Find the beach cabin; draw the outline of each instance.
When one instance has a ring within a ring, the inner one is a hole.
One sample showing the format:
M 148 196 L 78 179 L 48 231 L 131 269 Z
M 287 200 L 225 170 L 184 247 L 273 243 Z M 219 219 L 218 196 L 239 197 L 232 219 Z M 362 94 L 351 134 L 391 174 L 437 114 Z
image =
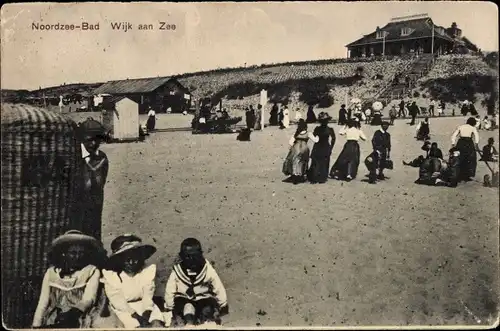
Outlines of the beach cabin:
M 112 139 L 120 141 L 133 140 L 137 140 L 139 137 L 139 105 L 134 101 L 124 96 L 110 96 L 104 98 L 102 105 L 103 108 L 102 113 L 102 122 L 104 127 L 111 132 Z

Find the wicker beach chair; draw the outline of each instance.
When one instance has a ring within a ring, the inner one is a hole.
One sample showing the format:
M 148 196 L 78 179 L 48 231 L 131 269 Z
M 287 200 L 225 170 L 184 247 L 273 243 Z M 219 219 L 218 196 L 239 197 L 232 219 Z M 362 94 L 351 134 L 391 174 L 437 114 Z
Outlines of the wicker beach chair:
M 30 327 L 39 296 L 41 281 L 48 266 L 47 259 L 47 252 L 53 239 L 62 234 L 70 227 L 70 210 L 72 205 L 80 148 L 75 139 L 75 124 L 70 120 L 57 114 L 33 106 L 18 104 L 1 104 L 2 185 L 1 189 L 2 207 L 1 216 L 2 274 L 2 308 L 4 325 L 9 328 L 25 328 Z

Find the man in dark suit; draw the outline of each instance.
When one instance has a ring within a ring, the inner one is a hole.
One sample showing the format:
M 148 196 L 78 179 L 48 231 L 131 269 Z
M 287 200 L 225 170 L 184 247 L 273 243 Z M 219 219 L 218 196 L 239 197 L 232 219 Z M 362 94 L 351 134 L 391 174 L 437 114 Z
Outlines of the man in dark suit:
M 381 124 L 381 129 L 377 130 L 374 134 L 372 140 L 373 153 L 372 154 L 373 164 L 370 166 L 368 166 L 369 172 L 369 183 L 375 183 L 377 179 L 380 180 L 384 180 L 385 178 L 383 171 L 385 169 L 387 160 L 391 159 L 390 158 L 391 144 L 391 138 L 389 132 L 388 133 L 389 123 L 385 121 Z M 377 173 L 377 168 L 378 170 L 378 176 Z

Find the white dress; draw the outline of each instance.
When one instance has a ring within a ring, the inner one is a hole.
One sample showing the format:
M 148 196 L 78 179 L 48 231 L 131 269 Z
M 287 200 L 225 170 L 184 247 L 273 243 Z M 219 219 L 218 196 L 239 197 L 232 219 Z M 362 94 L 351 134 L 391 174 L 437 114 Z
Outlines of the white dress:
M 283 126 L 286 128 L 288 128 L 290 124 L 290 120 L 289 113 L 288 109 L 285 109 L 283 112 Z
M 134 313 L 141 315 L 147 310 L 152 310 L 149 321 L 158 320 L 165 323 L 164 315 L 153 302 L 153 298 L 155 290 L 156 265 L 154 264 L 144 268 L 141 272 L 131 277 L 124 272 L 119 274 L 113 271 L 103 270 L 103 281 L 106 294 L 109 299 L 111 309 L 117 316 L 127 329 L 140 327 L 139 322 L 131 316 Z
M 302 113 L 300 110 L 296 110 L 298 111 L 295 111 L 295 120 L 298 121 L 303 118 Z

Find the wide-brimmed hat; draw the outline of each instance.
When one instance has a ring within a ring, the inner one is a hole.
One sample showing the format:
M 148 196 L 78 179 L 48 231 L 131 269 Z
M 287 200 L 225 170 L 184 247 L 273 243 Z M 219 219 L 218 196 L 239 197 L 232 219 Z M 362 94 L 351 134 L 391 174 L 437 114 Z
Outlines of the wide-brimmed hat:
M 332 118 L 328 113 L 324 112 L 320 112 L 318 115 L 318 121 L 328 121 L 332 119 Z
M 98 240 L 91 236 L 83 234 L 83 233 L 77 230 L 70 230 L 65 233 L 52 241 L 50 251 L 52 253 L 59 251 L 67 247 L 72 244 L 82 244 L 96 252 L 103 253 L 104 249 L 102 245 Z
M 111 246 L 112 253 L 109 257 L 109 263 L 115 263 L 120 260 L 125 256 L 131 253 L 138 253 L 145 261 L 155 253 L 157 249 L 153 245 L 144 244 L 140 238 L 134 235 L 130 234 L 126 234 L 117 237 L 112 241 Z

